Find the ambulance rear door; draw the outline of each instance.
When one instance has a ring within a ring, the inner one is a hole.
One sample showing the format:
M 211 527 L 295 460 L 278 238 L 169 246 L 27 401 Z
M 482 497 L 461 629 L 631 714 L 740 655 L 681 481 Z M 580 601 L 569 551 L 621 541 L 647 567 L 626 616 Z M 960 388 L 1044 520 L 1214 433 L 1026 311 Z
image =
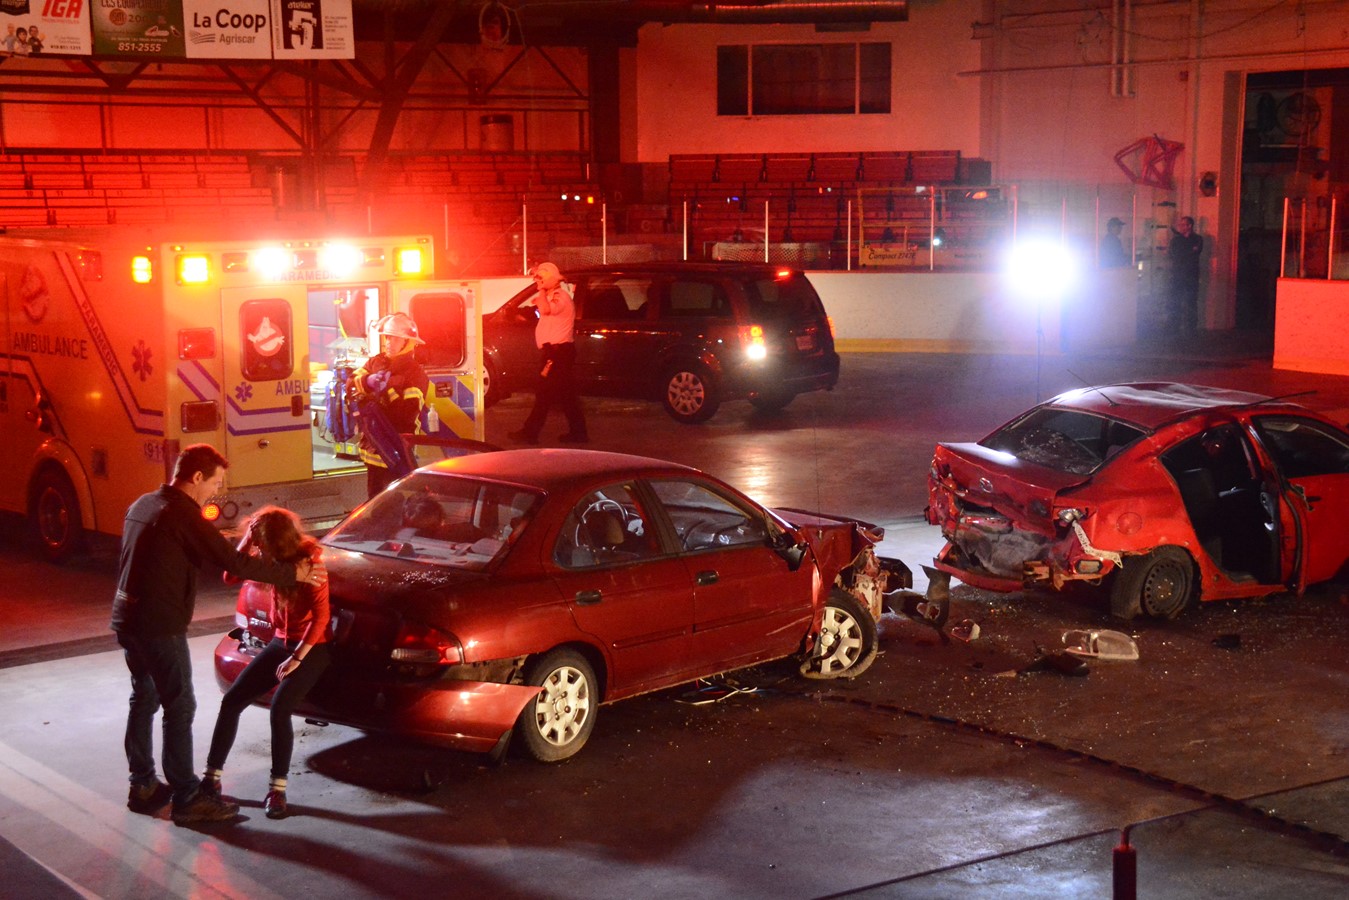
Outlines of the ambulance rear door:
M 435 399 L 428 397 L 428 406 L 434 405 L 436 416 L 430 422 L 423 412 L 422 430 L 432 436 L 483 441 L 485 432 L 483 418 L 482 337 L 479 283 L 466 281 L 391 283 L 390 312 L 407 312 L 417 324 L 419 334 L 426 343 L 416 349 L 417 358 L 437 390 Z M 422 464 L 438 458 L 438 454 L 419 451 L 418 457 Z
M 309 359 L 306 286 L 302 284 L 269 284 L 221 289 L 223 378 L 220 388 L 224 412 L 225 453 L 230 462 L 228 483 L 232 487 L 310 480 L 313 472 L 309 383 Z

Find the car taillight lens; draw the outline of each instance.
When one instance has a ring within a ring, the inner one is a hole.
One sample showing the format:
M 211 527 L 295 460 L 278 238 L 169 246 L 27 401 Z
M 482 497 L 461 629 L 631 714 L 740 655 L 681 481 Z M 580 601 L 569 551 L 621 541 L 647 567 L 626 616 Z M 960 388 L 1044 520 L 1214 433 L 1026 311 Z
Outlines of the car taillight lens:
M 452 635 L 434 628 L 416 623 L 404 623 L 396 636 L 390 658 L 393 662 L 420 665 L 456 665 L 463 661 L 462 647 Z
M 760 360 L 767 357 L 767 348 L 763 326 L 757 325 L 740 326 L 740 332 L 741 342 L 745 349 L 747 356 L 751 359 Z
M 826 322 L 830 333 L 831 339 L 836 339 L 835 327 L 831 316 L 826 316 Z

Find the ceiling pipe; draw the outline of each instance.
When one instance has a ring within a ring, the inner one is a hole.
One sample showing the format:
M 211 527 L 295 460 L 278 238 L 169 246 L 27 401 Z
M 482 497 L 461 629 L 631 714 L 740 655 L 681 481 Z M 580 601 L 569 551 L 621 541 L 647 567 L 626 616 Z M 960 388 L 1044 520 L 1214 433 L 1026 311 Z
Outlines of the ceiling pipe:
M 635 22 L 744 24 L 819 24 L 873 22 L 903 22 L 908 20 L 908 0 L 776 0 L 772 2 L 718 3 L 683 0 L 595 0 L 582 4 L 560 0 L 521 0 L 516 9 L 527 25 L 532 16 Z

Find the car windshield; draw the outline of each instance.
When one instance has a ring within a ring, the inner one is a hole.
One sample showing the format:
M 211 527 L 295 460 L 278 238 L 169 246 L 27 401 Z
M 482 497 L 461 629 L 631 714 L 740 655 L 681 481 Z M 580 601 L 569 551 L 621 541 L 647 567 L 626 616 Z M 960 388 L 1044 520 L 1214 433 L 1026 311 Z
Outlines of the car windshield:
M 980 442 L 982 446 L 1011 454 L 1020 460 L 1064 472 L 1075 474 L 1090 474 L 1122 449 L 1144 436 L 1145 432 L 1131 425 L 1099 415 L 1082 411 L 1040 407 L 995 432 Z
M 752 316 L 757 319 L 788 321 L 820 314 L 820 303 L 813 287 L 804 276 L 794 275 L 777 278 L 764 278 L 746 282 L 745 287 Z
M 497 482 L 419 471 L 377 496 L 322 539 L 324 544 L 355 552 L 410 560 L 433 565 L 480 571 L 490 568 L 509 549 L 527 525 L 543 496 L 540 492 Z

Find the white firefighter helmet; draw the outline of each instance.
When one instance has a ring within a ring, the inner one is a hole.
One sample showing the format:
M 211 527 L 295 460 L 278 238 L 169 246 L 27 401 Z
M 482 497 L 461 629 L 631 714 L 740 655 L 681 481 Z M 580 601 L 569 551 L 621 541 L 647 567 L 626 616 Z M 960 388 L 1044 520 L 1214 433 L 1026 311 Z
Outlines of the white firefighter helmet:
M 384 316 L 376 322 L 375 331 L 376 335 L 385 336 L 400 337 L 414 344 L 425 344 L 424 340 L 419 336 L 418 328 L 414 320 L 406 313 L 398 312 Z

